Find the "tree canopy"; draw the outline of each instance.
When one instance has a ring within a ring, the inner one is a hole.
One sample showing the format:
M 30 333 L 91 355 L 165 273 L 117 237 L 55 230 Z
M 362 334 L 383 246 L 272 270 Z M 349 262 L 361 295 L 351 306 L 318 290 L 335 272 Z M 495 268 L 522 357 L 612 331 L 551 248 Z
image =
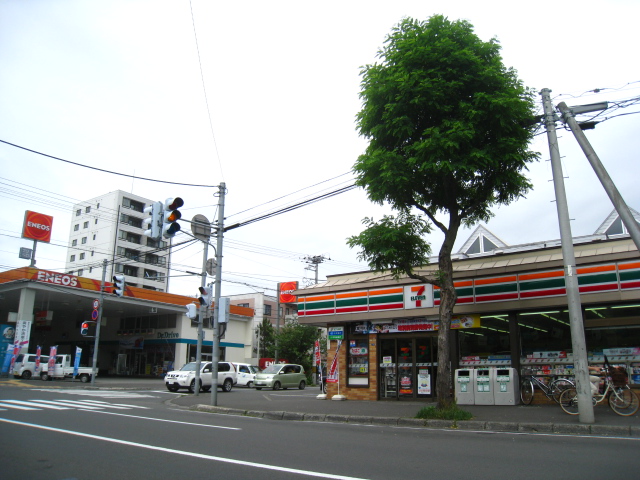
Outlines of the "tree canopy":
M 456 301 L 451 254 L 460 226 L 489 220 L 492 206 L 510 203 L 527 193 L 532 186 L 525 175 L 527 164 L 537 158 L 537 153 L 529 150 L 534 124 L 534 92 L 523 85 L 514 69 L 503 66 L 498 40 L 481 41 L 468 21 L 451 21 L 439 14 L 424 21 L 406 18 L 393 28 L 378 56 L 379 62 L 362 68 L 361 97 L 363 104 L 357 118 L 358 131 L 370 142 L 353 167 L 357 184 L 365 189 L 370 200 L 379 204 L 388 203 L 400 215 L 384 217 L 379 223 L 367 218 L 364 222 L 367 228 L 359 235 L 348 239 L 349 246 L 362 248 L 359 254 L 375 270 L 390 269 L 397 277 L 402 273 L 417 280 L 438 285 L 441 290 L 437 388 L 439 406 L 444 407 L 451 403 L 448 335 L 452 312 Z M 438 253 L 439 272 L 432 277 L 417 275 L 413 269 L 426 262 L 430 246 L 424 237 L 429 231 L 429 220 L 446 235 Z M 448 222 L 437 219 L 440 214 L 448 214 Z

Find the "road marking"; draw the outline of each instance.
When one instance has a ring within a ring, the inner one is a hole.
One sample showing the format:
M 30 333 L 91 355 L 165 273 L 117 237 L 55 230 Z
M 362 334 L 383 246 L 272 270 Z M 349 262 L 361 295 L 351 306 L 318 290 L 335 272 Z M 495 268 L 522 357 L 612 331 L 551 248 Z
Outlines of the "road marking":
M 183 425 L 197 426 L 209 428 L 213 428 L 239 431 L 243 429 L 240 428 L 232 427 L 227 427 L 212 425 L 203 424 L 188 422 L 178 421 L 148 417 L 132 415 L 103 411 L 91 410 L 91 412 L 132 418 L 163 422 L 171 423 L 175 423 Z
M 64 410 L 68 410 L 73 408 L 78 409 L 92 410 L 113 409 L 120 410 L 143 409 L 148 409 L 148 407 L 134 405 L 120 404 L 111 404 L 107 402 L 92 400 L 85 400 L 81 401 L 75 400 L 53 400 L 33 399 L 26 401 L 5 399 L 0 401 L 0 410 L 5 411 L 9 409 L 20 410 L 40 410 L 45 409 Z
M 204 454 L 179 450 L 133 442 L 114 438 L 95 435 L 74 431 L 29 423 L 0 418 L 1 422 L 60 433 L 129 446 L 196 458 L 213 461 L 237 465 L 302 475 L 316 477 L 339 480 L 366 480 L 361 478 L 323 473 L 291 468 L 282 467 L 252 462 L 237 460 Z
M 106 398 L 157 398 L 156 396 L 127 391 L 114 391 L 96 390 L 74 389 L 57 389 L 52 392 L 59 394 L 79 395 Z M 35 389 L 32 391 L 42 391 L 51 393 L 53 389 Z

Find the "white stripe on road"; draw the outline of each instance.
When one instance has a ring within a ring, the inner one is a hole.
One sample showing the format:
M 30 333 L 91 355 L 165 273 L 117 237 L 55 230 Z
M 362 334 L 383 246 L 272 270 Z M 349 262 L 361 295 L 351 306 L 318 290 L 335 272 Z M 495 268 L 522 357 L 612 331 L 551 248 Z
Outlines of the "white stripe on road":
M 141 419 L 156 421 L 171 423 L 175 423 L 183 425 L 197 426 L 209 428 L 214 428 L 239 431 L 242 428 L 227 427 L 212 425 L 194 423 L 190 422 L 186 422 L 170 420 L 156 418 L 132 415 L 110 412 L 94 410 L 90 410 L 91 412 L 96 413 L 134 418 Z
M 3 402 L 9 403 L 29 406 L 34 407 L 38 407 L 47 409 L 66 410 L 71 409 L 68 407 L 48 404 L 44 401 L 36 400 L 26 401 L 14 400 L 3 400 Z
M 174 454 L 237 465 L 302 475 L 340 480 L 365 480 L 360 478 L 296 469 L 275 466 L 220 457 L 179 450 L 172 449 L 123 440 L 84 433 L 41 425 L 0 418 L 0 422 L 6 423 L 71 435 L 118 444 Z
M 8 404 L 0 402 L 0 406 L 3 410 L 8 409 L 29 410 L 39 410 L 39 408 L 35 408 L 23 406 L 12 404 Z

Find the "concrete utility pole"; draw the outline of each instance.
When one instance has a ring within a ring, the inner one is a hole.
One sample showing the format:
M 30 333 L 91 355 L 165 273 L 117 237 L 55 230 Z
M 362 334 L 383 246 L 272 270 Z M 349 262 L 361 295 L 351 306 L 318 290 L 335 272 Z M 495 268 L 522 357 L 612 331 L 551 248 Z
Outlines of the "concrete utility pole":
M 549 145 L 559 224 L 564 267 L 564 274 L 570 321 L 570 328 L 572 341 L 574 368 L 578 398 L 579 418 L 580 423 L 594 423 L 594 413 L 588 371 L 588 359 L 586 345 L 574 251 L 561 163 L 555 125 L 557 118 L 550 99 L 550 89 L 544 89 L 540 92 L 543 102 L 545 123 Z
M 100 330 L 102 315 L 104 308 L 104 294 L 106 275 L 107 263 L 107 259 L 103 259 L 103 267 L 102 278 L 101 282 L 99 303 L 98 318 L 96 323 L 96 327 L 94 343 L 94 349 L 93 353 L 92 366 L 91 385 L 95 387 L 95 381 L 97 369 L 98 351 L 99 342 Z
M 200 389 L 200 374 L 202 353 L 203 333 L 203 327 L 204 319 L 209 309 L 210 305 L 201 304 L 199 311 L 199 320 L 197 330 L 196 361 L 194 396 L 198 396 Z M 206 285 L 206 266 L 208 254 L 208 241 L 203 241 L 203 260 L 201 276 L 201 286 L 203 289 Z
M 318 255 L 314 256 L 307 256 L 303 259 L 310 265 L 305 269 L 315 271 L 315 284 L 319 283 L 318 282 L 318 265 L 326 260 L 330 260 L 331 259 L 322 255 Z
M 567 106 L 565 102 L 560 102 L 557 107 L 562 114 L 564 120 L 569 126 L 595 172 L 612 202 L 623 223 L 627 229 L 637 248 L 640 252 L 640 227 L 634 217 L 629 208 L 592 147 L 586 136 L 579 126 L 575 119 L 573 109 Z M 605 104 L 604 108 L 598 108 L 601 110 L 607 107 Z
M 216 228 L 217 232 L 216 255 L 214 294 L 213 328 L 212 355 L 212 375 L 211 406 L 217 406 L 217 388 L 218 372 L 219 350 L 220 346 L 218 317 L 221 293 L 222 251 L 223 246 L 224 224 L 224 212 L 225 202 L 226 184 L 222 181 L 219 186 L 218 219 Z

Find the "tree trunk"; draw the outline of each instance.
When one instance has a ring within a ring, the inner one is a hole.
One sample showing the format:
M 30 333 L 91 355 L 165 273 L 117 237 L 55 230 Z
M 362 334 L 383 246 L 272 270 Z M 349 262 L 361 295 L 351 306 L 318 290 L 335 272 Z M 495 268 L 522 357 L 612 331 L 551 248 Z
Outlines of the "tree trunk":
M 454 401 L 452 389 L 449 336 L 452 314 L 457 298 L 453 282 L 453 270 L 451 258 L 451 252 L 457 233 L 457 228 L 450 228 L 445 235 L 445 239 L 439 253 L 440 289 L 439 323 L 438 342 L 438 375 L 436 384 L 438 408 L 445 408 L 451 405 Z

